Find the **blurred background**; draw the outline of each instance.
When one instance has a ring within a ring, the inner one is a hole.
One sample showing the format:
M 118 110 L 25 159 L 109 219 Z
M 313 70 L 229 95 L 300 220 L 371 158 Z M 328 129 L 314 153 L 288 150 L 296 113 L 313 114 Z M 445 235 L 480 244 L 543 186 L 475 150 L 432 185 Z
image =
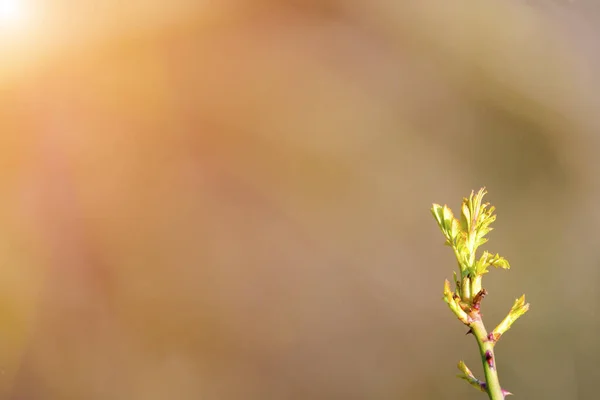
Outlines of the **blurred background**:
M 598 91 L 600 3 L 592 0 L 476 1 L 295 0 L 133 1 L 0 0 L 0 399 L 195 399 L 218 400 L 481 399 L 486 397 L 455 377 L 460 358 L 481 378 L 477 345 L 441 300 L 443 282 L 457 265 L 429 211 L 432 201 L 458 208 L 462 197 L 485 185 L 499 216 L 486 248 L 509 259 L 513 270 L 491 272 L 483 282 L 489 293 L 482 306 L 489 330 L 506 315 L 515 299 L 525 293 L 532 308 L 496 346 L 501 383 L 519 399 L 591 399 L 597 396 L 600 314 L 600 251 L 596 237 L 600 214 Z

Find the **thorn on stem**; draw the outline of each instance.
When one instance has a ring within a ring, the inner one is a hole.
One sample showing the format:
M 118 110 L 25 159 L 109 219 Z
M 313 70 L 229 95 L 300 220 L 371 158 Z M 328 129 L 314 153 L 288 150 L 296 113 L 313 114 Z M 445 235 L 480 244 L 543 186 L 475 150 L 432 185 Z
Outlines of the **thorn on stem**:
M 466 334 L 464 335 L 473 334 L 473 332 L 472 328 L 469 328 L 469 329 L 466 333 Z
M 493 369 L 495 368 L 494 363 L 494 358 L 492 352 L 489 350 L 487 350 L 485 354 L 485 359 L 488 365 L 491 369 Z
M 482 382 L 478 385 L 480 385 L 480 388 L 482 391 L 487 393 L 487 384 L 484 382 Z M 501 389 L 504 399 L 507 396 L 512 395 L 514 394 L 508 391 L 509 390 Z

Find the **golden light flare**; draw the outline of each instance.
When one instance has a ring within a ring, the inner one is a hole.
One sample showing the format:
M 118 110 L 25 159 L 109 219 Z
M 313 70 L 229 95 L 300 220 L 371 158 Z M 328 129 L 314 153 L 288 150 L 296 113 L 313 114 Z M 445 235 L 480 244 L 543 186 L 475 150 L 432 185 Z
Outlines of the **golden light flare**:
M 0 30 L 5 31 L 20 30 L 26 25 L 28 18 L 28 8 L 26 2 L 22 0 L 0 0 Z

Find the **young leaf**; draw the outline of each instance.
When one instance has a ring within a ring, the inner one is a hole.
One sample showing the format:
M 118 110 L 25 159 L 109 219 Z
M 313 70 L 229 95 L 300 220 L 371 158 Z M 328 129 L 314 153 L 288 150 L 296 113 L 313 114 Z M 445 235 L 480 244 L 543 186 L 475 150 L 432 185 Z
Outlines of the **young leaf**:
M 466 380 L 469 384 L 478 389 L 486 393 L 486 387 L 485 383 L 477 379 L 462 360 L 458 364 L 458 369 L 463 373 L 456 376 L 460 378 Z
M 475 267 L 476 275 L 482 275 L 488 272 L 488 267 L 493 266 L 497 268 L 510 269 L 510 265 L 509 262 L 498 254 L 494 255 L 485 250 L 480 258 L 477 262 Z
M 487 242 L 486 235 L 493 229 L 489 226 L 494 222 L 496 217 L 493 213 L 495 209 L 492 205 L 488 209 L 489 203 L 482 203 L 483 197 L 487 193 L 484 187 L 476 194 L 472 191 L 468 199 L 464 197 L 461 209 L 461 228 L 466 234 L 466 245 L 472 257 L 474 257 L 477 248 Z
M 451 245 L 453 242 L 454 237 L 453 233 L 457 229 L 453 227 L 454 223 L 454 217 L 451 210 L 445 205 L 443 206 L 434 203 L 431 210 L 437 222 L 440 229 L 446 238 L 446 244 Z
M 499 325 L 494 329 L 490 335 L 495 343 L 512 325 L 515 321 L 529 310 L 529 303 L 525 304 L 525 294 L 518 299 L 516 299 L 509 313 Z

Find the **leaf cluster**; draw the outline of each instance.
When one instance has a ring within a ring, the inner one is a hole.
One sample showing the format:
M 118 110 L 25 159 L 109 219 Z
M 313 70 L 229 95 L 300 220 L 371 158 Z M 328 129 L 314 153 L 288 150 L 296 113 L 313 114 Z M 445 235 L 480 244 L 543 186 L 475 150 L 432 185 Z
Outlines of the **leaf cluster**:
M 477 259 L 477 249 L 488 241 L 486 235 L 494 229 L 490 226 L 496 220 L 495 207 L 482 202 L 484 195 L 488 192 L 483 188 L 476 193 L 472 192 L 469 198 L 464 198 L 461 207 L 460 219 L 456 218 L 450 208 L 446 205 L 433 204 L 431 211 L 446 239 L 445 244 L 453 248 L 458 262 L 461 274 L 461 280 L 479 277 L 487 273 L 490 266 L 506 269 L 510 268 L 509 262 L 498 254 L 494 254 L 486 251 Z

